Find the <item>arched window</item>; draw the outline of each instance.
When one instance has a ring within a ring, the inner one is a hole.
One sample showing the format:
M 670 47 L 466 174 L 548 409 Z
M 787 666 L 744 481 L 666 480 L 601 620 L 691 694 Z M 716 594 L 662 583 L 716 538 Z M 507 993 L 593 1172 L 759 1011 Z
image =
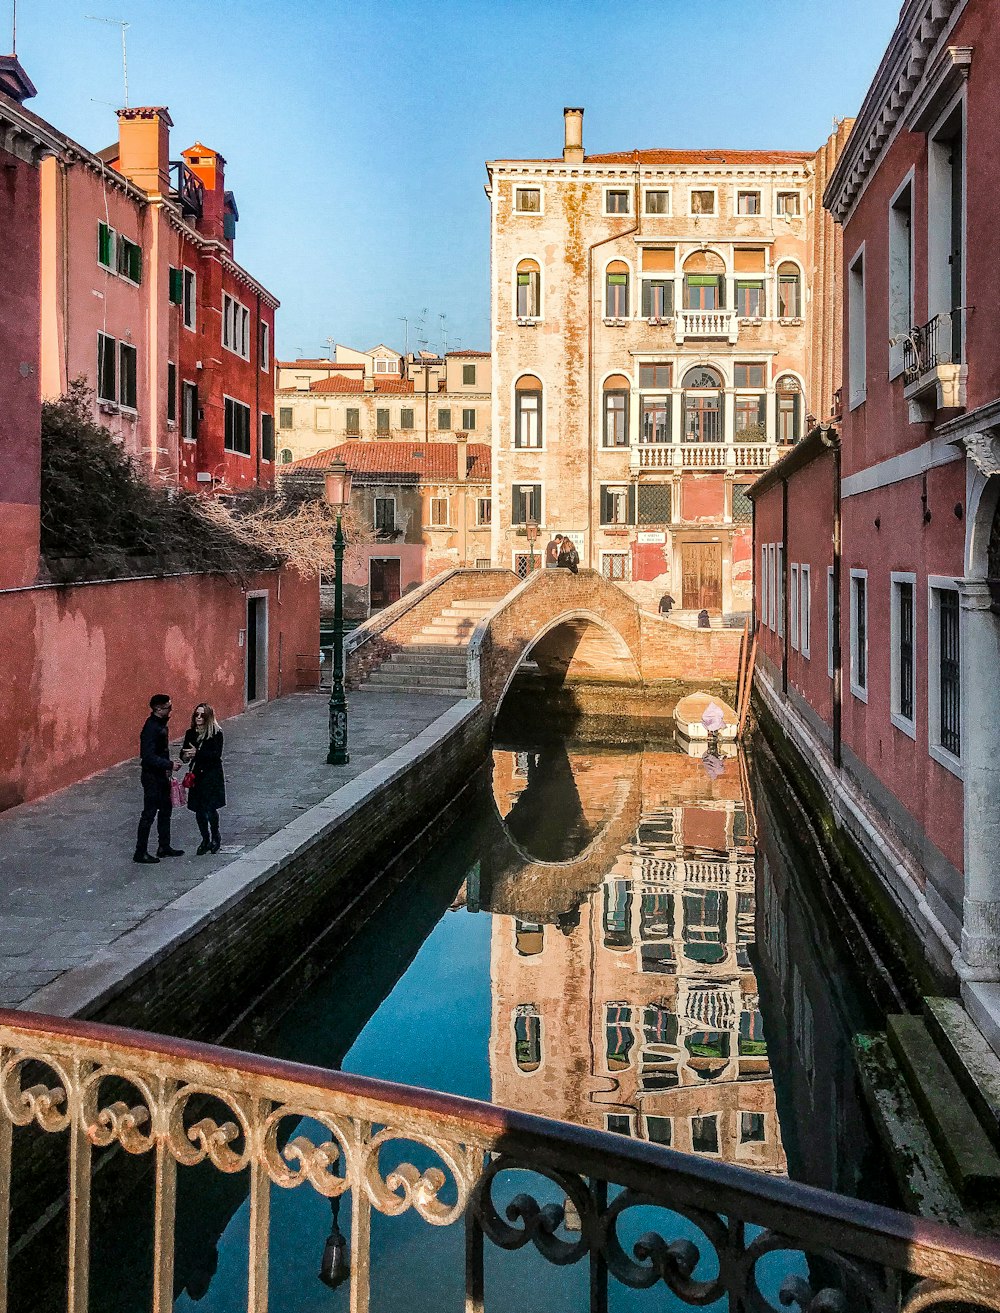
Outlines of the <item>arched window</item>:
M 629 314 L 629 273 L 627 264 L 621 260 L 609 263 L 606 273 L 606 317 L 611 318 L 627 318 Z
M 793 375 L 783 375 L 776 382 L 776 434 L 778 443 L 789 444 L 797 442 L 802 435 L 802 392 L 798 381 Z
M 686 309 L 709 311 L 723 309 L 725 302 L 725 263 L 715 252 L 705 250 L 693 253 L 684 263 L 684 305 Z
M 515 415 L 514 444 L 516 448 L 539 448 L 542 444 L 542 383 L 535 375 L 523 375 L 515 382 Z
M 616 879 L 604 885 L 603 898 L 603 934 L 605 947 L 614 951 L 622 951 L 631 947 L 632 943 L 631 921 L 632 917 L 632 890 L 631 881 Z
M 542 313 L 540 268 L 536 260 L 524 259 L 518 263 L 516 273 L 516 318 L 540 318 Z
M 294 458 L 291 450 L 287 448 L 283 448 L 280 453 L 280 463 L 285 464 L 290 464 Z
M 541 1063 L 542 1048 L 541 1019 L 534 1004 L 523 1004 L 516 1007 L 514 1021 L 514 1057 L 518 1069 L 524 1073 L 529 1073 L 538 1069 Z
M 801 279 L 798 267 L 792 263 L 787 261 L 780 264 L 777 271 L 778 295 L 778 318 L 801 318 Z
M 605 381 L 603 397 L 603 447 L 627 447 L 629 443 L 628 429 L 629 423 L 629 402 L 630 382 L 624 375 L 613 375 Z
M 687 371 L 682 381 L 683 393 L 683 440 L 689 442 L 720 442 L 723 438 L 723 381 L 718 371 L 708 366 L 697 366 Z

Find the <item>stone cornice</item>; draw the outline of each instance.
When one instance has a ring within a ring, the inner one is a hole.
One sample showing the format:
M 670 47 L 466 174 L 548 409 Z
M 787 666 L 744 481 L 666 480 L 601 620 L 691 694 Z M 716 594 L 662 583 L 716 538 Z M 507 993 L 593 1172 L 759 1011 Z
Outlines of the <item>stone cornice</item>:
M 0 148 L 19 159 L 36 167 L 46 155 L 59 153 L 61 146 L 61 138 L 48 124 L 7 96 L 0 94 Z
M 638 166 L 641 182 L 672 178 L 719 176 L 741 178 L 775 178 L 796 177 L 804 180 L 812 176 L 815 168 L 812 159 L 771 164 L 716 164 L 700 163 L 660 165 L 642 164 Z M 546 177 L 569 181 L 590 181 L 624 179 L 634 181 L 637 169 L 635 164 L 568 164 L 558 161 L 493 161 L 485 164 L 491 180 L 494 174 L 507 176 Z
M 169 202 L 163 202 L 169 224 L 176 231 L 198 248 L 200 253 L 217 257 L 224 269 L 239 283 L 258 295 L 263 303 L 275 310 L 280 306 L 280 301 L 232 258 L 226 246 L 218 240 L 206 237 L 186 222 L 175 206 Z
M 910 117 L 910 107 L 925 99 L 927 88 L 933 86 L 940 67 L 947 37 L 968 0 L 907 0 L 899 22 L 865 98 L 849 137 L 824 194 L 823 203 L 839 223 L 844 223 L 870 176 L 901 123 Z M 954 63 L 961 64 L 961 55 Z

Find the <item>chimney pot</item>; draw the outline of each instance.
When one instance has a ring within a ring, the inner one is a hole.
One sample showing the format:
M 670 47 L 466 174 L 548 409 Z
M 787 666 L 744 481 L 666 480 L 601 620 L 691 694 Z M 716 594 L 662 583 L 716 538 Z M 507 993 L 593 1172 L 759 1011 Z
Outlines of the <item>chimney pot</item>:
M 566 163 L 583 163 L 584 155 L 582 135 L 582 127 L 584 111 L 583 107 L 565 107 L 564 112 L 564 141 L 563 158 Z
M 173 123 L 166 107 L 131 107 L 117 111 L 119 126 L 119 153 L 118 168 L 121 173 L 147 193 L 164 195 L 169 189 L 169 130 Z

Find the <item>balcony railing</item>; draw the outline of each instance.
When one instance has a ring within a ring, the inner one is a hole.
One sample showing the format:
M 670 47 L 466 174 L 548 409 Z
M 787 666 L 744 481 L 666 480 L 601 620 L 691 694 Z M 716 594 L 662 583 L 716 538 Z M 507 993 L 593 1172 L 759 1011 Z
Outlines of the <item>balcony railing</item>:
M 202 219 L 204 196 L 204 185 L 183 160 L 170 161 L 169 166 L 173 190 L 180 205 L 182 213 L 186 218 Z
M 632 448 L 633 456 L 638 455 L 637 468 L 644 469 L 766 469 L 782 454 L 780 449 L 771 443 L 712 443 L 689 442 L 685 443 L 642 444 Z
M 958 335 L 955 330 L 958 323 L 959 309 L 936 316 L 923 326 L 914 327 L 903 343 L 903 364 L 904 384 L 909 385 L 936 368 L 940 364 L 952 363 L 957 359 Z
M 484 1310 L 484 1244 L 511 1251 L 532 1245 L 552 1265 L 589 1264 L 590 1313 L 606 1310 L 611 1281 L 639 1290 L 664 1285 L 688 1306 L 723 1301 L 729 1310 L 775 1310 L 771 1254 L 784 1253 L 799 1275 L 786 1276 L 777 1295 L 782 1306 L 856 1313 L 915 1313 L 960 1303 L 971 1309 L 1000 1310 L 1000 1243 L 774 1177 L 475 1101 L 117 1028 L 0 1011 L 0 1307 L 6 1307 L 13 1127 L 69 1137 L 70 1189 L 67 1207 L 67 1306 L 75 1313 L 87 1312 L 93 1151 L 117 1147 L 155 1163 L 151 1226 L 155 1246 L 150 1307 L 158 1312 L 173 1308 L 177 1172 L 204 1163 L 226 1174 L 244 1172 L 249 1200 L 247 1309 L 262 1313 L 268 1304 L 271 1186 L 311 1189 L 331 1202 L 333 1223 L 321 1262 L 328 1283 L 349 1277 L 351 1313 L 369 1309 L 372 1210 L 391 1218 L 412 1211 L 433 1227 L 464 1227 L 465 1313 Z M 654 1226 L 627 1247 L 624 1235 L 636 1218 Z M 348 1236 L 340 1230 L 339 1208 L 350 1202 Z M 285 1238 L 280 1251 L 286 1263 L 301 1252 Z M 422 1170 L 407 1160 L 411 1155 L 434 1161 Z M 313 1270 L 318 1256 L 308 1252 L 300 1258 Z M 519 1193 L 511 1193 L 510 1172 L 517 1172 Z M 146 1215 L 140 1209 L 132 1221 L 138 1231 Z
M 703 338 L 723 338 L 733 344 L 737 343 L 739 322 L 735 312 L 727 310 L 712 310 L 680 309 L 675 316 L 675 340 L 679 343 L 684 341 L 686 337 Z

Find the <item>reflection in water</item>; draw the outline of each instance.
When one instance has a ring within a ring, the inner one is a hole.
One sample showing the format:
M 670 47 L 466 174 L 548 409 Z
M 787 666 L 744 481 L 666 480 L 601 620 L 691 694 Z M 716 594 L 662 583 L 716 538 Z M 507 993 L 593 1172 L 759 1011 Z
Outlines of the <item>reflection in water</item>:
M 562 745 L 530 751 L 494 750 L 493 789 L 498 814 L 529 867 L 496 884 L 497 897 L 482 904 L 494 912 L 491 949 L 492 1025 L 490 1063 L 493 1101 L 774 1173 L 786 1171 L 757 984 L 749 956 L 755 937 L 754 858 L 738 761 L 730 760 L 722 771 L 705 772 L 702 762 L 669 750 L 568 750 Z M 560 817 L 571 818 L 573 829 L 561 845 L 551 832 Z

